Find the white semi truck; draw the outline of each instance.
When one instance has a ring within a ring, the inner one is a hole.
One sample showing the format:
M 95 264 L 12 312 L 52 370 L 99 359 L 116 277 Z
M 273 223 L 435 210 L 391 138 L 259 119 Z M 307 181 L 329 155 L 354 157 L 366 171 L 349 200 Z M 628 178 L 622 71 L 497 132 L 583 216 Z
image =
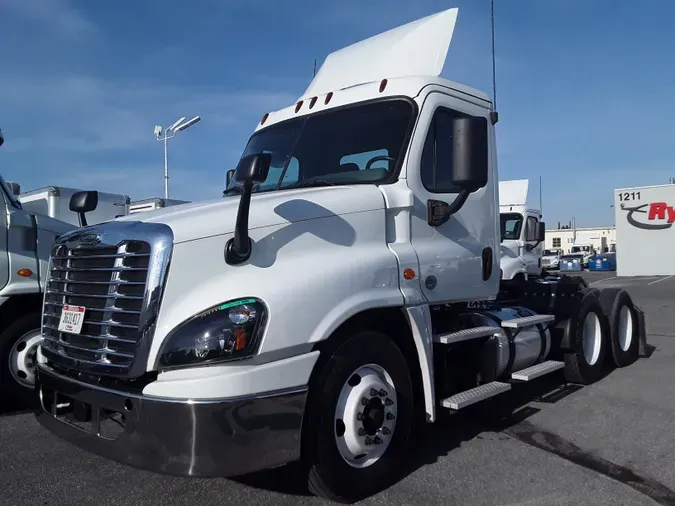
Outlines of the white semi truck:
M 500 266 L 503 280 L 507 282 L 520 282 L 532 277 L 539 277 L 542 273 L 542 260 L 543 244 L 545 233 L 545 223 L 541 221 L 542 215 L 540 210 L 528 206 L 528 195 L 529 183 L 528 179 L 499 181 L 500 225 L 501 244 L 500 249 Z
M 43 311 L 43 342 L 38 352 L 38 390 L 42 405 L 36 417 L 48 430 L 80 447 L 134 467 L 185 476 L 234 476 L 299 460 L 313 493 L 336 501 L 351 502 L 380 491 L 398 479 L 414 446 L 409 443 L 421 424 L 436 422 L 440 410 L 456 411 L 554 371 L 563 371 L 568 381 L 586 384 L 599 380 L 605 356 L 621 367 L 637 360 L 641 313 L 624 290 L 590 290 L 580 278 L 542 279 L 501 291 L 499 199 L 495 126 L 497 115 L 487 94 L 439 77 L 458 13 L 451 9 L 381 34 L 330 54 L 304 94 L 291 106 L 264 115 L 245 148 L 231 183 L 240 187 L 239 195 L 142 213 L 66 234 L 54 245 Z
M 69 207 L 72 196 L 83 190 L 59 186 L 49 186 L 20 194 L 19 199 L 24 210 L 31 213 L 45 215 L 74 226 L 79 226 L 77 214 L 71 211 Z M 130 196 L 122 194 L 98 192 L 98 201 L 96 210 L 88 214 L 87 219 L 89 224 L 97 224 L 130 214 Z
M 39 213 L 30 212 L 23 207 L 16 194 L 17 185 L 5 183 L 0 175 L 0 396 L 24 397 L 33 393 L 35 382 L 36 353 L 41 337 L 41 314 L 43 299 L 43 290 L 47 281 L 48 263 L 52 245 L 56 237 L 78 227 Z M 0 146 L 5 141 L 0 131 Z

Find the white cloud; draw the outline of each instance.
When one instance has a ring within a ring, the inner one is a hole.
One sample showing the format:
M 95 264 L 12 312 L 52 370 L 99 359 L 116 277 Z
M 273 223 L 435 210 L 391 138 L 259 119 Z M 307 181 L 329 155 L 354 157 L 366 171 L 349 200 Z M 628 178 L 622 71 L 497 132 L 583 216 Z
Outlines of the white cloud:
M 86 36 L 91 35 L 96 32 L 94 24 L 90 21 L 76 8 L 72 4 L 71 0 L 0 0 L 0 8 L 54 30 L 66 39 L 79 40 Z

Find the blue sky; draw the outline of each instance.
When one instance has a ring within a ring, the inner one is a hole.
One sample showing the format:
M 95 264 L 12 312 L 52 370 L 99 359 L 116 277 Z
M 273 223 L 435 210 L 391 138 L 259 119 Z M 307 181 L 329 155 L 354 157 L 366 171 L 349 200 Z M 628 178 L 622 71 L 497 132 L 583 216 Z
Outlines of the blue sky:
M 51 184 L 125 193 L 136 199 L 163 195 L 163 150 L 153 136 L 154 124 L 168 125 L 180 116 L 201 115 L 202 121 L 169 142 L 171 197 L 192 200 L 220 197 L 226 169 L 235 166 L 247 139 L 263 113 L 292 104 L 311 81 L 314 57 L 320 62 L 332 51 L 379 32 L 453 6 L 461 8 L 443 76 L 492 93 L 489 0 L 383 0 L 331 2 L 252 0 L 243 3 L 226 0 L 165 1 L 0 0 L 0 124 L 7 141 L 0 151 L 0 170 L 6 179 L 21 183 L 23 191 Z M 539 175 L 543 177 L 544 216 L 549 225 L 576 217 L 577 226 L 613 224 L 612 193 L 613 188 L 666 183 L 675 173 L 675 33 L 675 1 L 651 0 L 640 3 L 621 0 L 496 0 L 498 151 L 500 179 L 531 178 L 535 194 Z

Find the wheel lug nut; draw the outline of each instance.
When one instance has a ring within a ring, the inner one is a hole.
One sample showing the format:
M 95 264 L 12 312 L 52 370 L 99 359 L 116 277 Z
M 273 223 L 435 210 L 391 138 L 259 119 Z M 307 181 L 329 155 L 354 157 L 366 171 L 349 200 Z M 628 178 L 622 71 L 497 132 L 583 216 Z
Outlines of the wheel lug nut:
M 373 442 L 372 438 L 369 437 L 365 439 L 365 444 L 369 446 L 373 444 Z
M 371 388 L 370 393 L 371 396 L 373 397 L 378 395 L 378 391 L 373 388 Z
M 356 417 L 358 421 L 362 421 L 363 419 L 363 414 L 359 412 L 360 413 L 357 413 Z
M 385 401 L 386 406 L 390 406 L 393 405 L 393 401 L 391 399 L 387 398 Z
M 366 434 L 366 432 L 364 428 L 359 428 L 358 431 L 358 435 L 361 436 L 365 436 Z
M 378 437 L 375 437 L 374 442 L 376 444 L 380 444 L 384 441 Z
M 361 400 L 361 404 L 364 405 L 366 405 L 368 403 L 368 399 L 364 397 Z
M 379 392 L 379 395 L 383 397 L 387 396 L 389 394 L 383 389 L 382 388 Z
M 391 432 L 387 427 L 383 427 L 381 430 L 382 434 L 385 435 L 389 435 Z
M 394 420 L 395 418 L 395 416 L 391 413 L 387 413 L 386 418 L 388 420 Z

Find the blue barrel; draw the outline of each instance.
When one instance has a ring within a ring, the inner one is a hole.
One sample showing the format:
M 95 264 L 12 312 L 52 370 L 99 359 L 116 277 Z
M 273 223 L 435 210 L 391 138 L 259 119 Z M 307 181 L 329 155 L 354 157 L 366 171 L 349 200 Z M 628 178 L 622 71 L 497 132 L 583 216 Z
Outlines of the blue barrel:
M 560 257 L 560 271 L 583 271 L 583 255 L 564 255 Z
M 616 271 L 616 253 L 606 253 L 604 254 L 596 255 L 590 258 L 588 266 L 590 271 Z

